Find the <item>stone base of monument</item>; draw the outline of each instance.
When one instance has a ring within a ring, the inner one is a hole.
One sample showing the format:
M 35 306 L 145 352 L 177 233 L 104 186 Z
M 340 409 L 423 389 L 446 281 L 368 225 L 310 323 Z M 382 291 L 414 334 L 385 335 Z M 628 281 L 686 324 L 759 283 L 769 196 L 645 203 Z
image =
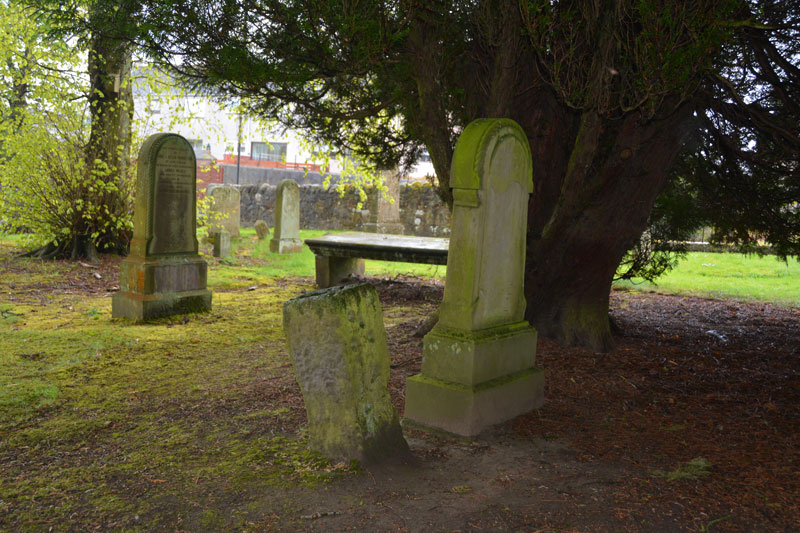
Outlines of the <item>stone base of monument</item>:
M 363 231 L 373 233 L 396 235 L 403 235 L 405 229 L 402 222 L 368 222 L 363 225 Z
M 211 310 L 211 291 L 206 289 L 207 265 L 203 259 L 197 256 L 174 256 L 146 260 L 136 257 L 129 257 L 120 264 L 120 291 L 112 299 L 112 316 L 140 321 L 165 316 L 190 312 L 202 312 Z
M 413 424 L 462 436 L 474 436 L 493 425 L 501 423 L 541 406 L 544 396 L 544 373 L 534 366 L 537 333 L 526 321 L 515 324 L 472 332 L 435 327 L 424 339 L 422 373 L 408 379 L 406 389 L 405 418 Z
M 354 275 L 362 276 L 365 271 L 365 263 L 364 259 L 348 257 L 339 257 L 323 256 L 315 255 L 316 277 L 317 287 L 324 288 L 340 284 L 348 278 Z
M 303 243 L 300 239 L 276 239 L 274 238 L 270 240 L 270 252 L 281 254 L 301 252 Z

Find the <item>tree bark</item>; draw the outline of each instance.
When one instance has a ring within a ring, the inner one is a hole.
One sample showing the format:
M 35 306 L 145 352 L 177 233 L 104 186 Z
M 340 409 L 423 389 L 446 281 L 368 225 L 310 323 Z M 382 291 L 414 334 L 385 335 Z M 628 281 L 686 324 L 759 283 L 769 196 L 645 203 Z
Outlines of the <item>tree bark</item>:
M 107 206 L 109 214 L 119 216 L 126 212 L 128 200 L 124 195 L 130 161 L 131 127 L 133 111 L 133 101 L 130 79 L 132 62 L 129 45 L 123 41 L 99 34 L 92 34 L 88 70 L 91 85 L 89 99 L 91 118 L 91 129 L 86 154 L 88 171 L 106 183 L 116 185 L 94 199 L 98 204 Z M 98 244 L 113 251 L 124 252 L 127 242 L 127 235 L 116 226 L 112 225 L 104 228 L 91 228 L 101 232 L 100 238 L 95 239 Z M 92 255 L 94 244 L 90 247 L 82 243 L 78 244 L 77 240 L 86 240 L 85 236 L 75 236 L 77 245 L 80 249 L 77 253 L 82 256 Z
M 609 295 L 614 274 L 625 252 L 630 249 L 645 228 L 654 201 L 666 182 L 669 168 L 680 150 L 693 107 L 686 103 L 675 108 L 666 118 L 646 120 L 634 112 L 614 123 L 586 111 L 579 117 L 553 107 L 549 117 L 531 116 L 521 122 L 529 133 L 534 161 L 535 193 L 530 200 L 525 287 L 527 302 L 526 317 L 543 336 L 556 338 L 568 345 L 584 346 L 597 351 L 608 351 L 613 345 L 608 316 Z M 552 150 L 559 138 L 571 149 Z M 572 139 L 571 146 L 562 139 Z

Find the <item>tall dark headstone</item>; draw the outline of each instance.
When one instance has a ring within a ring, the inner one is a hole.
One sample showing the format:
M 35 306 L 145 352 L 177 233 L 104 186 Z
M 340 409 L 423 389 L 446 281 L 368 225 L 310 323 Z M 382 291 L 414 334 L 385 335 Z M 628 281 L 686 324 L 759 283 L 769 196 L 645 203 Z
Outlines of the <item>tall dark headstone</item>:
M 178 134 L 160 133 L 151 136 L 146 140 L 139 154 L 134 217 L 134 235 L 129 256 L 122 262 L 120 272 L 120 291 L 112 299 L 112 316 L 142 320 L 179 313 L 211 310 L 211 292 L 206 288 L 207 264 L 199 255 L 196 234 L 196 165 L 194 152 L 190 143 Z

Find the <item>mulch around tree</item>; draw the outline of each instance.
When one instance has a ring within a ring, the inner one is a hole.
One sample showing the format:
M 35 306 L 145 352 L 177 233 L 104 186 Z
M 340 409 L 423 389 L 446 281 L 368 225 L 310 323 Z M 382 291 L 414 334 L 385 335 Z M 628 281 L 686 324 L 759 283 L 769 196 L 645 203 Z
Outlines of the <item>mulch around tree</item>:
M 536 363 L 546 370 L 546 403 L 541 409 L 513 420 L 503 428 L 512 438 L 558 440 L 576 451 L 579 462 L 623 463 L 630 471 L 614 488 L 615 505 L 607 511 L 629 527 L 648 529 L 638 518 L 647 516 L 650 524 L 671 522 L 689 530 L 750 531 L 800 531 L 800 310 L 763 303 L 747 303 L 656 294 L 613 291 L 610 312 L 619 328 L 615 349 L 609 353 L 594 353 L 540 338 Z M 401 391 L 406 378 L 418 371 L 421 358 L 417 344 L 409 334 L 417 323 L 388 332 L 394 361 L 393 388 Z M 409 301 L 438 301 L 436 294 L 443 287 L 416 283 L 397 284 L 388 279 L 378 284 L 385 307 Z M 711 466 L 695 479 L 667 480 L 662 476 L 700 457 Z M 529 524 L 511 521 L 506 524 L 525 529 Z M 569 523 L 568 510 L 561 519 Z

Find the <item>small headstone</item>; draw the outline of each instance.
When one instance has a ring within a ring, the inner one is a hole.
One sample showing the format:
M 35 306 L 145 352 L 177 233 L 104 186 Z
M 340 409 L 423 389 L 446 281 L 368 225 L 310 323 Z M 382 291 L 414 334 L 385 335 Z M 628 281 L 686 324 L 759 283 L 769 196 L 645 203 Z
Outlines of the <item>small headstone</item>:
M 229 233 L 223 229 L 209 235 L 213 248 L 213 256 L 222 259 L 227 258 L 230 254 L 230 243 L 231 239 Z
M 367 283 L 319 290 L 307 293 L 285 303 L 283 307 L 283 325 L 298 382 L 301 388 L 308 418 L 309 447 L 329 458 L 339 460 L 377 461 L 406 453 L 408 448 L 400 427 L 397 413 L 391 403 L 388 388 L 390 362 L 380 304 L 376 289 Z
M 302 242 L 299 238 L 299 207 L 300 191 L 296 181 L 287 179 L 278 184 L 276 194 L 274 234 L 270 242 L 270 251 L 280 253 L 294 253 L 302 250 Z
M 139 154 L 134 214 L 134 232 L 129 256 L 120 264 L 120 291 L 112 298 L 112 316 L 144 320 L 156 317 L 187 312 L 211 310 L 211 292 L 206 288 L 207 264 L 199 255 L 196 234 L 196 165 L 194 151 L 190 143 L 178 134 L 160 133 L 151 136 L 145 141 Z
M 263 240 L 269 236 L 270 232 L 269 227 L 264 220 L 257 220 L 254 225 L 255 230 L 258 238 L 258 240 Z
M 402 235 L 405 230 L 400 218 L 400 182 L 401 174 L 399 170 L 382 171 L 382 179 L 385 189 L 385 193 L 377 190 L 370 204 L 370 221 L 364 225 L 365 231 L 377 233 Z
M 405 415 L 411 423 L 466 436 L 476 435 L 485 429 L 538 407 L 543 401 L 543 372 L 534 366 L 537 334 L 524 318 L 526 303 L 523 291 L 528 201 L 532 188 L 532 164 L 528 139 L 519 125 L 509 119 L 486 119 L 472 122 L 462 133 L 454 152 L 451 175 L 454 203 L 444 298 L 439 310 L 439 323 L 423 338 L 423 358 L 421 372 L 407 381 Z
M 220 230 L 226 230 L 232 239 L 240 237 L 240 193 L 239 189 L 230 185 L 220 185 L 213 187 L 209 187 L 209 195 L 211 198 L 211 207 L 209 211 L 209 215 L 208 230 L 209 234 L 216 233 Z

